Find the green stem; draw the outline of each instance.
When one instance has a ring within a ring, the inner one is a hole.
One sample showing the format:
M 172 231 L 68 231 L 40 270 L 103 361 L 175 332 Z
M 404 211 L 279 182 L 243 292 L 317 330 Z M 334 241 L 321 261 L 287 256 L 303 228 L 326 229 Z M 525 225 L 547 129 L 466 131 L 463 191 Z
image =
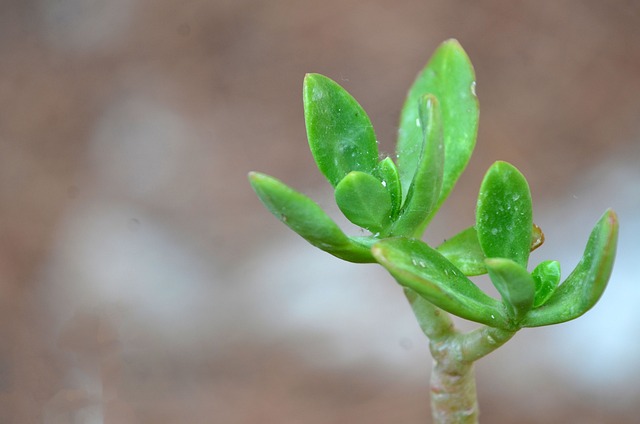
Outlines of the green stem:
M 438 308 L 418 295 L 416 292 L 408 288 L 404 288 L 404 292 L 410 304 L 422 330 L 429 339 L 434 340 L 447 336 L 455 332 L 454 324 L 448 313 Z
M 459 361 L 449 345 L 445 342 L 441 344 L 437 343 L 431 343 L 431 351 L 434 358 L 431 380 L 431 410 L 434 424 L 478 424 L 478 408 L 475 377 L 473 362 Z
M 405 289 L 405 294 L 411 305 L 421 328 L 430 340 L 430 350 L 434 361 L 431 377 L 431 405 L 434 424 L 478 424 L 478 408 L 475 377 L 473 363 L 502 345 L 516 333 L 485 326 L 465 334 L 459 333 L 455 328 L 449 314 L 438 308 L 409 289 Z

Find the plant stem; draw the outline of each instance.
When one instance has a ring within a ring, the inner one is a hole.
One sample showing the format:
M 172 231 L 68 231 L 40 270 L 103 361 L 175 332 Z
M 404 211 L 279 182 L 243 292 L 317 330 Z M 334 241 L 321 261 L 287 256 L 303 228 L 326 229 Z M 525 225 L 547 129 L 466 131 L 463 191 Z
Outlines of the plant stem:
M 474 367 L 474 362 L 501 346 L 513 336 L 515 332 L 484 326 L 465 334 L 457 332 L 449 314 L 436 307 L 413 291 L 405 288 L 405 294 L 410 303 L 421 328 L 430 340 L 430 349 L 433 359 L 433 367 L 431 377 L 431 403 L 433 424 L 478 424 L 478 408 Z
M 434 357 L 431 379 L 431 401 L 432 415 L 434 424 L 478 424 L 478 410 L 475 377 L 473 362 L 464 362 L 457 360 L 451 351 L 450 347 L 432 344 L 431 350 Z

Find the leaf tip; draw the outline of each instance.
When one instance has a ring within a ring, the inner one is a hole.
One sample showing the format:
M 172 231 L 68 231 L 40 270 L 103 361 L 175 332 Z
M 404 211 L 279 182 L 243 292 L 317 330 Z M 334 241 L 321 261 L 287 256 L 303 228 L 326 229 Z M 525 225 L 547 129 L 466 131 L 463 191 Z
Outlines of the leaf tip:
M 462 54 L 463 56 L 464 57 L 468 59 L 468 56 L 466 52 L 459 41 L 455 38 L 450 38 L 442 43 L 439 47 L 451 51 L 455 51 Z
M 606 210 L 604 214 L 607 220 L 609 225 L 613 227 L 617 227 L 619 225 L 617 213 L 612 209 L 610 208 Z
M 255 187 L 258 184 L 265 179 L 266 175 L 258 172 L 252 171 L 248 173 L 248 179 L 250 184 Z
M 322 76 L 321 75 L 316 73 L 306 73 L 303 80 L 303 95 L 304 99 L 308 99 L 310 97 L 313 87 L 317 85 L 318 77 Z
M 461 48 L 461 45 L 459 41 L 455 38 L 449 38 L 442 43 L 442 45 L 452 46 L 453 47 L 457 47 Z

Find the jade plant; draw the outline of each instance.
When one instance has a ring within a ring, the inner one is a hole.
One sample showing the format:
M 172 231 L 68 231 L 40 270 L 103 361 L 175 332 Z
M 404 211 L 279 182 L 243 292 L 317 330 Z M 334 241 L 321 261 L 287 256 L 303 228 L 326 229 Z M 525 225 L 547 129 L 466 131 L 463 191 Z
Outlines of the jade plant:
M 250 183 L 264 205 L 281 221 L 313 245 L 343 260 L 358 263 L 378 263 L 386 269 L 403 289 L 421 328 L 428 338 L 433 362 L 431 381 L 431 406 L 434 423 L 477 423 L 478 411 L 473 363 L 504 344 L 520 329 L 561 323 L 577 318 L 592 308 L 602 295 L 611 274 L 616 250 L 618 225 L 615 213 L 608 209 L 593 227 L 581 260 L 562 283 L 560 264 L 554 260 L 543 261 L 530 270 L 529 253 L 542 244 L 545 235 L 533 222 L 531 193 L 525 177 L 511 164 L 499 160 L 489 168 L 480 185 L 474 224 L 435 247 L 421 240 L 428 225 L 453 188 L 468 162 L 476 142 L 479 113 L 474 70 L 468 56 L 455 39 L 441 44 L 411 87 L 401 112 L 395 159 L 379 156 L 378 143 L 370 119 L 355 99 L 333 80 L 318 74 L 306 74 L 303 86 L 304 113 L 310 150 L 319 169 L 333 187 L 337 205 L 348 220 L 366 231 L 350 237 L 312 200 L 271 176 L 253 172 L 249 176 Z M 487 274 L 499 294 L 499 299 L 489 296 L 468 277 Z M 455 328 L 450 314 L 481 324 L 474 330 L 464 333 Z

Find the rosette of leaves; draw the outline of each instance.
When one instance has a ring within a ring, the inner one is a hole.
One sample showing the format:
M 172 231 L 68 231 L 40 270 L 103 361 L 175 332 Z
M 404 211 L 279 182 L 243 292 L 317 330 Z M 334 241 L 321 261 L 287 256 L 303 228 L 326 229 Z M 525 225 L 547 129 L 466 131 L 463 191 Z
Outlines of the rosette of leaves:
M 318 74 L 309 74 L 304 78 L 303 93 L 304 113 L 310 150 L 319 169 L 333 187 L 337 205 L 347 219 L 368 232 L 366 236 L 348 236 L 314 201 L 273 177 L 259 173 L 250 173 L 250 182 L 261 201 L 275 216 L 313 245 L 341 259 L 359 263 L 377 262 L 386 268 L 399 283 L 436 307 L 466 319 L 509 331 L 564 322 L 582 315 L 596 303 L 604 291 L 612 269 L 617 241 L 617 220 L 613 211 L 606 211 L 592 231 L 581 261 L 562 283 L 558 261 L 544 261 L 528 272 L 529 252 L 541 244 L 542 232 L 533 224 L 531 195 L 525 178 L 515 167 L 505 162 L 497 162 L 490 167 L 481 185 L 477 203 L 475 224 L 435 248 L 420 240 L 427 226 L 451 191 L 470 159 L 477 136 L 479 109 L 475 89 L 475 73 L 467 55 L 457 41 L 449 40 L 439 47 L 410 89 L 401 113 L 395 161 L 391 157 L 380 158 L 374 129 L 365 111 L 349 93 L 333 80 Z M 496 299 L 484 293 L 469 277 L 488 273 L 502 299 Z

